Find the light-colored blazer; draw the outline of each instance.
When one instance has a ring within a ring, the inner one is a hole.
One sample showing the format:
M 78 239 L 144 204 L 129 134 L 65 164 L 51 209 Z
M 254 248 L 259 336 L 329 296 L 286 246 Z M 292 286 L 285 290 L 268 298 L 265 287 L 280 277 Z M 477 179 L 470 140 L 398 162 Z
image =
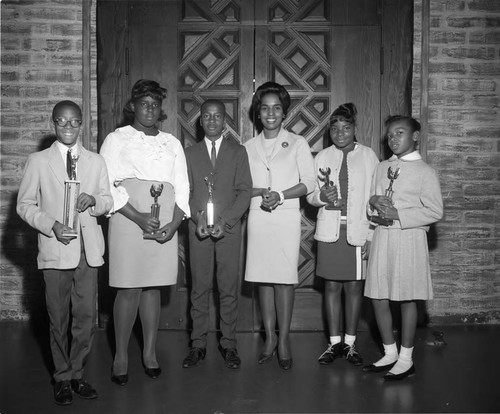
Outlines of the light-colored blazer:
M 26 164 L 17 199 L 17 212 L 21 218 L 38 231 L 38 247 L 39 251 L 37 259 L 39 269 L 69 269 L 76 268 L 80 259 L 82 238 L 84 245 L 86 258 L 89 266 L 95 267 L 103 264 L 104 244 L 103 232 L 95 217 L 107 213 L 113 206 L 106 166 L 103 157 L 87 150 L 78 144 L 78 152 L 77 179 L 81 181 L 80 193 L 86 193 L 95 197 L 96 205 L 79 214 L 79 223 L 78 236 L 67 245 L 60 243 L 57 239 L 52 229 L 55 221 L 63 222 L 63 211 L 65 183 L 67 176 L 65 165 L 55 141 L 50 148 L 30 155 Z
M 309 145 L 305 138 L 281 128 L 280 132 L 276 138 L 276 142 L 272 153 L 270 159 L 267 159 L 263 145 L 264 135 L 262 133 L 245 143 L 249 159 L 252 179 L 254 188 L 269 188 L 273 191 L 283 191 L 295 185 L 300 182 L 306 186 L 308 194 L 315 189 L 316 175 L 314 169 L 314 162 Z M 291 199 L 286 199 L 279 209 L 290 208 L 299 208 L 300 202 L 298 197 Z M 251 202 L 250 209 L 260 209 L 261 201 L 261 197 L 252 197 Z

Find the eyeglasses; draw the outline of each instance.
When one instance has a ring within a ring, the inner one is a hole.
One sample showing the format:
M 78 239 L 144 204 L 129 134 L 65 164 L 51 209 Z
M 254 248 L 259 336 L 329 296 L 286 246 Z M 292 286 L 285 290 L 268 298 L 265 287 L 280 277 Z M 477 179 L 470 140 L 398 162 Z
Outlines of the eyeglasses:
M 76 119 L 74 119 L 68 120 L 64 118 L 57 118 L 53 120 L 56 125 L 60 127 L 64 127 L 69 123 L 72 128 L 76 128 L 80 126 L 82 124 L 82 120 Z

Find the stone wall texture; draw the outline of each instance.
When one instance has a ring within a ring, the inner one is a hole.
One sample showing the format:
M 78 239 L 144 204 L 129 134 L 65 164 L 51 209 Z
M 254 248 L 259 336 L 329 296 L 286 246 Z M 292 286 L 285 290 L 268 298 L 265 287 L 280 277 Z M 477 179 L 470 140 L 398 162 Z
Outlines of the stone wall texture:
M 36 233 L 18 218 L 15 209 L 17 193 L 27 155 L 45 147 L 52 142 L 51 112 L 54 104 L 63 99 L 70 99 L 82 105 L 82 2 L 87 0 L 9 0 L 0 2 L 1 12 L 1 129 L 0 234 L 0 319 L 26 319 L 44 309 L 43 279 L 41 274 L 36 268 Z M 96 10 L 95 1 L 92 1 L 91 12 L 92 16 L 91 39 L 92 61 L 91 88 L 92 148 L 96 149 L 97 113 L 95 22 Z
M 436 298 L 427 304 L 431 319 L 461 322 L 500 323 L 500 180 L 500 81 L 500 2 L 496 0 L 430 0 L 430 7 L 428 111 L 427 160 L 439 173 L 445 205 L 445 216 L 431 234 L 431 264 Z M 414 11 L 414 45 L 413 114 L 417 119 L 420 115 L 420 90 L 422 1 L 416 0 Z
M 445 203 L 445 218 L 430 232 L 431 262 L 436 297 L 426 305 L 431 322 L 466 323 L 500 323 L 500 271 L 498 263 L 500 252 L 500 154 L 500 83 L 500 2 L 496 0 L 431 0 L 428 108 L 427 161 L 439 172 Z M 50 112 L 54 104 L 61 99 L 70 99 L 82 104 L 82 2 L 87 0 L 4 0 L 1 4 L 1 82 L 0 281 L 0 319 L 26 319 L 43 310 L 43 280 L 36 268 L 36 234 L 16 216 L 15 205 L 18 187 L 27 155 L 42 148 L 51 132 Z M 413 95 L 413 115 L 420 119 L 420 88 L 422 0 L 415 0 Z M 92 147 L 96 147 L 97 95 L 96 86 L 95 1 L 92 1 Z

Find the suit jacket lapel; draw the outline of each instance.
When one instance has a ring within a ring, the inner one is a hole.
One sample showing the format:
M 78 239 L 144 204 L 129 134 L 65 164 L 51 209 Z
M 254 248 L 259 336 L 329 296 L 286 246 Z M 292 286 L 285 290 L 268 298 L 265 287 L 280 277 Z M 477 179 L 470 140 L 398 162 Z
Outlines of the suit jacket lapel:
M 85 178 L 88 174 L 89 162 L 89 157 L 88 152 L 84 147 L 79 144 L 78 145 L 78 151 L 79 157 L 77 163 L 77 179 L 81 181 L 84 176 Z
M 63 186 L 64 182 L 67 178 L 67 174 L 63 160 L 56 141 L 51 146 L 49 150 L 49 158 L 48 163 L 56 178 Z

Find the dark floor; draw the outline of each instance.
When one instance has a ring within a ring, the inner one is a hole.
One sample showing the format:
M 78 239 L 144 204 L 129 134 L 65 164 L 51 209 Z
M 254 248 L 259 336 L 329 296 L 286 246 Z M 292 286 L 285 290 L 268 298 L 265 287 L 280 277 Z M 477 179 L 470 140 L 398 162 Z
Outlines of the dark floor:
M 45 336 L 34 335 L 35 330 L 29 322 L 1 322 L 0 327 L 0 414 L 52 413 L 144 413 L 148 414 L 165 413 L 314 413 L 359 412 L 500 412 L 499 382 L 496 376 L 500 367 L 500 326 L 452 326 L 418 329 L 415 351 L 416 376 L 397 383 L 385 383 L 379 374 L 365 374 L 344 360 L 336 360 L 332 366 L 322 366 L 317 363 L 317 358 L 325 348 L 325 338 L 322 332 L 292 333 L 294 368 L 287 372 L 280 369 L 276 361 L 262 366 L 256 363 L 262 341 L 260 334 L 244 333 L 238 335 L 240 354 L 243 362 L 240 370 L 226 369 L 216 346 L 215 335 L 211 335 L 207 357 L 199 368 L 183 369 L 180 364 L 187 351 L 188 333 L 175 331 L 159 331 L 158 351 L 163 373 L 158 380 L 150 380 L 144 373 L 141 365 L 138 341 L 133 339 L 130 346 L 129 384 L 122 388 L 109 381 L 112 357 L 108 335 L 104 330 L 98 330 L 86 373 L 87 379 L 98 389 L 99 399 L 89 401 L 77 398 L 71 406 L 59 407 L 53 403 Z M 358 336 L 358 347 L 368 362 L 379 357 L 379 351 L 369 332 L 361 332 Z M 428 345 L 434 340 L 433 331 L 442 329 L 447 346 L 442 347 Z

